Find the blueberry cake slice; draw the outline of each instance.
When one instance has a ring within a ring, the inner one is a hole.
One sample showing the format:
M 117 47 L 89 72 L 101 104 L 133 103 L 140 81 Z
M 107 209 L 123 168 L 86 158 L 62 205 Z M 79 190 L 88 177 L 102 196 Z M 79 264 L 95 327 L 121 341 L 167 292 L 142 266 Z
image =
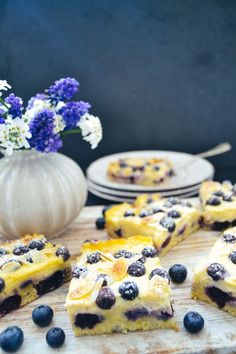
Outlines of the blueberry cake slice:
M 0 317 L 34 300 L 40 296 L 59 287 L 71 278 L 70 255 L 66 247 L 50 243 L 46 239 L 43 235 L 27 235 L 21 239 L 8 242 L 0 246 Z
M 236 226 L 236 186 L 231 183 L 230 181 L 226 181 L 222 183 L 211 181 L 206 181 L 202 183 L 200 190 L 200 198 L 202 203 L 203 211 L 203 225 L 214 230 L 223 230 L 231 226 Z
M 107 174 L 109 179 L 120 183 L 124 183 L 144 185 L 149 186 L 156 185 L 162 182 L 167 178 L 174 174 L 171 162 L 165 159 L 155 158 L 135 158 L 125 158 L 113 161 L 109 164 Z
M 111 207 L 105 214 L 106 224 L 107 231 L 110 237 L 125 237 L 125 238 L 139 234 L 152 237 L 154 245 L 156 248 L 162 255 L 166 253 L 174 246 L 199 228 L 200 212 L 197 208 L 193 207 L 189 202 L 176 198 L 163 199 L 155 195 L 142 195 L 136 199 L 134 204 L 125 203 Z
M 207 302 L 212 305 L 229 313 L 234 316 L 236 316 L 236 226 L 225 231 L 221 237 L 215 244 L 210 252 L 209 256 L 198 264 L 195 270 L 194 274 L 192 292 L 193 297 Z
M 82 247 L 82 252 L 77 264 L 74 268 L 66 302 L 66 307 L 74 332 L 76 336 L 87 334 L 91 335 L 115 332 L 124 332 L 138 330 L 146 330 L 160 328 L 168 328 L 177 329 L 173 316 L 173 309 L 170 300 L 169 274 L 161 268 L 158 253 L 154 247 L 150 237 L 135 236 L 128 239 L 97 241 L 86 242 Z

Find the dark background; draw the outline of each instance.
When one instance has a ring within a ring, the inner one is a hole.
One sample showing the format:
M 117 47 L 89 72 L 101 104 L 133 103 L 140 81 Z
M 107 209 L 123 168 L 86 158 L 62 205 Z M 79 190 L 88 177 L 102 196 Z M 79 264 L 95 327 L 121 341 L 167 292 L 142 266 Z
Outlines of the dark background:
M 236 179 L 235 142 L 236 114 L 236 0 L 61 0 L 0 0 L 0 77 L 7 80 L 13 87 L 13 91 L 26 101 L 31 96 L 47 87 L 60 77 L 74 76 L 81 82 L 79 99 L 88 100 L 92 105 L 92 113 L 101 117 L 104 130 L 104 138 L 95 152 L 78 136 L 70 136 L 66 138 L 62 151 L 77 161 L 84 170 L 92 160 L 107 154 L 134 149 L 157 149 L 174 150 L 196 153 L 206 150 L 223 141 L 229 141 L 234 147 L 230 153 L 210 159 L 216 167 L 216 179 Z M 100 202 L 97 198 L 90 197 L 89 203 Z

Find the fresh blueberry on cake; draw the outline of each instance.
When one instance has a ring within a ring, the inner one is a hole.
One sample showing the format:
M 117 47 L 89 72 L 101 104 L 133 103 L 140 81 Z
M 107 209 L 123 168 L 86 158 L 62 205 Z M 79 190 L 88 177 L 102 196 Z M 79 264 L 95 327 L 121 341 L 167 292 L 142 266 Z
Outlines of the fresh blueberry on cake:
M 229 313 L 234 316 L 236 316 L 236 245 L 236 227 L 234 227 L 225 231 L 218 241 L 216 242 L 207 258 L 201 261 L 197 266 L 194 273 L 192 293 L 193 297 L 207 302 L 214 306 L 219 308 Z
M 126 238 L 139 234 L 152 237 L 156 251 L 163 255 L 168 252 L 171 248 L 194 232 L 200 227 L 199 222 L 201 215 L 200 211 L 191 205 L 190 203 L 177 198 L 169 198 L 167 199 L 161 198 L 157 195 L 147 196 L 149 195 L 140 195 L 133 204 L 125 203 L 111 207 L 105 214 L 106 224 L 106 228 L 109 236 L 113 238 L 122 237 Z
M 204 226 L 213 230 L 223 230 L 231 226 L 236 226 L 236 190 L 235 185 L 228 181 L 222 183 L 211 181 L 206 181 L 202 183 L 200 190 L 200 198 L 202 203 L 203 213 L 203 224 Z
M 12 241 L 2 245 L 0 255 L 0 317 L 34 300 L 40 296 L 59 287 L 71 278 L 70 255 L 68 249 L 62 246 L 53 244 L 47 241 L 43 235 L 27 235 L 21 239 Z
M 108 165 L 107 175 L 110 180 L 115 182 L 132 184 L 136 184 L 148 186 L 153 186 L 161 183 L 168 178 L 174 174 L 171 162 L 165 159 L 155 158 L 136 158 L 126 158 L 113 161 Z
M 173 310 L 170 298 L 169 274 L 162 268 L 156 251 L 153 245 L 152 238 L 143 236 L 134 236 L 127 239 L 118 239 L 84 243 L 81 250 L 81 254 L 73 271 L 73 275 L 66 302 L 66 307 L 75 335 L 79 336 L 85 334 L 91 335 L 114 332 L 122 332 L 160 328 L 177 328 L 173 316 Z M 88 262 L 87 259 L 94 259 L 94 254 L 99 254 L 100 258 L 99 262 Z

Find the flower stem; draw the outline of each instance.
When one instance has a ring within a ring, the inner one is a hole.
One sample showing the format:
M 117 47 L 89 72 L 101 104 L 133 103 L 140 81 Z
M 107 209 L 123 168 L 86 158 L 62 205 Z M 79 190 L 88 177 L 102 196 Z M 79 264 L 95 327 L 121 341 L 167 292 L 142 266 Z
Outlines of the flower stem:
M 76 128 L 76 129 L 67 130 L 60 133 L 63 137 L 64 136 L 71 134 L 74 134 L 81 133 L 81 129 L 80 128 Z
M 3 99 L 0 97 L 0 103 L 8 109 L 9 108 Z

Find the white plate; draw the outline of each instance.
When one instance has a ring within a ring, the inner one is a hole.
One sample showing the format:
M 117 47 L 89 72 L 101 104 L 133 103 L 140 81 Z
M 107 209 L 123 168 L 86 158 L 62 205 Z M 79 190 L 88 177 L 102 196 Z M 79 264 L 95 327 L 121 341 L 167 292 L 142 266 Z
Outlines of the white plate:
M 91 188 L 97 191 L 102 193 L 109 194 L 120 197 L 129 198 L 135 198 L 138 196 L 143 194 L 143 192 L 127 191 L 129 192 L 111 189 L 100 186 L 94 183 L 88 179 L 87 181 L 88 185 L 88 188 Z M 199 190 L 201 184 L 196 185 L 198 186 L 183 188 L 185 189 L 177 189 L 172 191 L 166 192 L 158 192 L 158 194 L 164 197 L 175 196 L 181 195 L 190 192 Z M 156 191 L 148 191 L 148 193 L 156 193 Z
M 91 188 L 91 186 L 88 187 L 90 188 L 88 188 L 91 193 L 101 198 L 108 200 L 119 202 L 131 202 L 131 203 L 136 199 L 134 198 L 130 198 L 113 195 L 109 194 L 103 193 L 95 189 Z M 198 189 L 196 190 L 191 191 L 193 192 L 184 193 L 180 195 L 178 195 L 178 197 L 185 198 L 193 196 L 196 196 L 198 193 Z
M 135 191 L 139 192 L 156 191 L 156 192 L 171 191 L 178 189 L 196 186 L 206 179 L 212 179 L 214 174 L 214 168 L 211 163 L 204 159 L 190 154 L 179 152 L 151 150 L 152 151 L 136 151 L 120 153 L 106 156 L 95 161 L 89 166 L 86 173 L 89 180 L 96 184 L 100 185 L 100 186 L 112 189 L 117 189 L 121 191 Z M 162 183 L 156 186 L 145 186 L 112 182 L 108 180 L 106 175 L 108 164 L 114 160 L 127 157 L 135 157 L 133 156 L 144 157 L 157 157 L 169 159 L 173 164 L 173 168 L 176 174 L 175 176 L 171 177 Z

